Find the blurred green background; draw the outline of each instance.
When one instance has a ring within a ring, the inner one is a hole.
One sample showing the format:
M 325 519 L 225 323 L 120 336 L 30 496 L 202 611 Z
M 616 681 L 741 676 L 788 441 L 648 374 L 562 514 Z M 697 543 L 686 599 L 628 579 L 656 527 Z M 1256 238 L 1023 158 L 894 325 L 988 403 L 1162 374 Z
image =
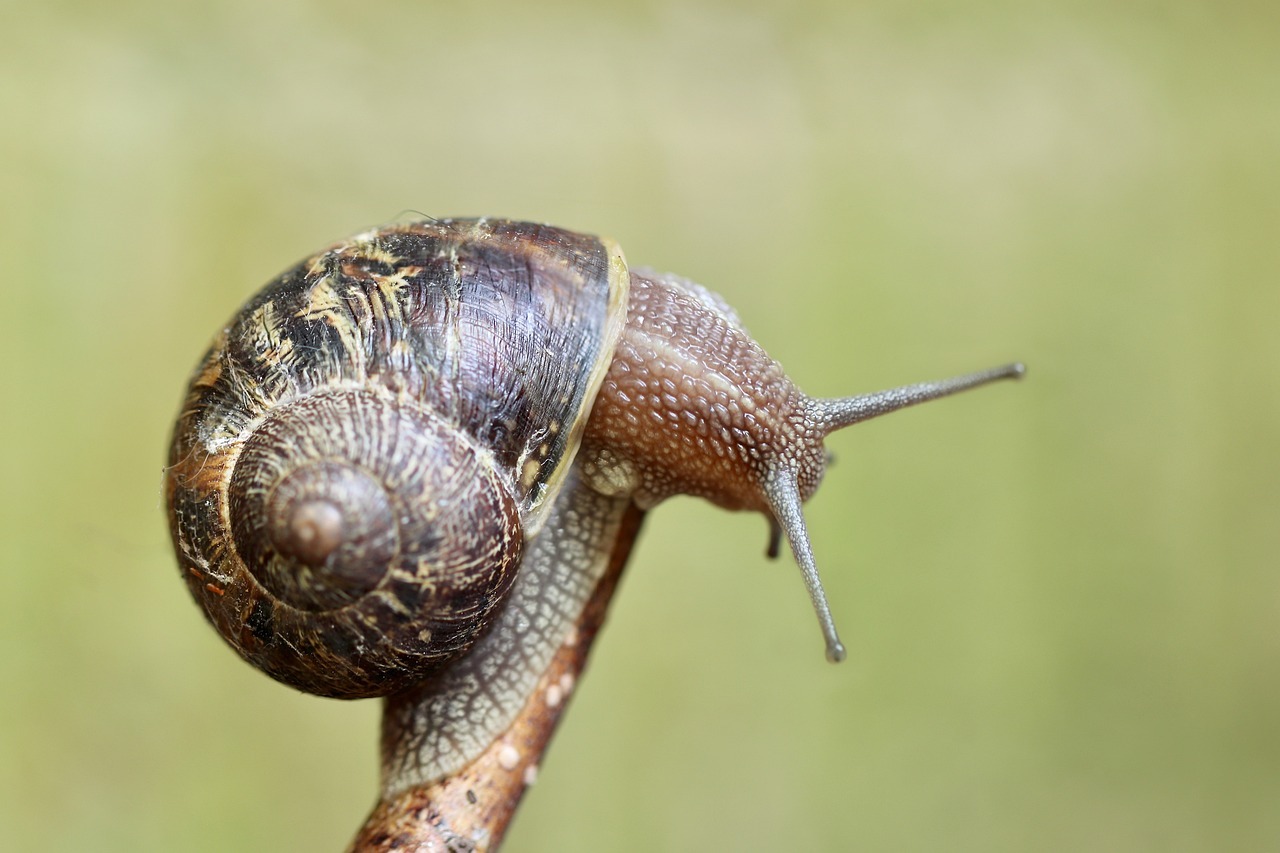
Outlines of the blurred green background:
M 311 251 L 403 212 L 524 217 L 616 236 L 633 262 L 676 271 L 720 291 L 802 387 L 821 395 L 864 391 L 1022 358 L 1031 377 L 873 422 L 832 439 L 839 462 L 808 511 L 816 549 L 851 660 L 830 667 L 794 565 L 764 561 L 765 522 L 681 499 L 654 511 L 583 685 L 509 837 L 509 850 L 1280 850 L 1280 341 L 1280 11 L 1271 3 L 668 3 L 157 2 L 0 2 L 0 285 L 4 298 L 0 638 L 0 848 L 8 850 L 338 850 L 375 798 L 377 702 L 343 703 L 294 694 L 241 664 L 208 629 L 178 580 L 159 504 L 167 435 L 188 373 L 214 331 L 255 288 Z

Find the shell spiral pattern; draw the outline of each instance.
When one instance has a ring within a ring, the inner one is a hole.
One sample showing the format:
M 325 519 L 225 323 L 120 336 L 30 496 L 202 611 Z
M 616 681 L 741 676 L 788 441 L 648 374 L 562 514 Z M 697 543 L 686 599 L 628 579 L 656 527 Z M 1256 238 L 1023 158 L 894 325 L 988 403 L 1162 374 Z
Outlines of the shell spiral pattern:
M 621 328 L 628 275 L 619 250 L 610 242 L 543 226 L 494 220 L 420 222 L 371 232 L 334 247 L 284 273 L 250 301 L 212 347 L 196 373 L 175 430 L 166 482 L 173 538 L 190 589 L 215 627 L 241 655 L 274 677 L 308 692 L 348 698 L 390 694 L 408 687 L 469 648 L 511 589 L 526 540 L 535 534 L 562 481 Z

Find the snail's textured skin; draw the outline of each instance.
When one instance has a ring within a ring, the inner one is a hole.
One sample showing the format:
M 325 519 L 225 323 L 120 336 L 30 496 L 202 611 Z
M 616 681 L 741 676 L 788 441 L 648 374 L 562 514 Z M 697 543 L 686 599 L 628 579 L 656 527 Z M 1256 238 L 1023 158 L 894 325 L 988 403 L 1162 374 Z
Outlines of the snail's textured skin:
M 471 645 L 511 587 L 523 540 L 536 534 L 559 488 L 624 321 L 628 275 L 619 250 L 611 242 L 544 226 L 498 220 L 442 220 L 382 229 L 343 242 L 287 271 L 251 300 L 217 339 L 197 371 L 176 427 L 166 485 L 174 543 L 190 590 L 220 632 L 245 658 L 278 679 L 317 694 L 348 697 L 383 695 L 403 688 Z M 489 516 L 478 521 L 452 513 L 469 489 Z M 424 455 L 446 430 L 450 433 L 443 455 Z M 405 617 L 431 613 L 423 624 Z M 426 501 L 421 518 L 410 510 Z
M 771 511 L 763 487 L 771 467 L 783 462 L 797 480 L 801 497 L 806 500 L 819 487 L 824 465 L 823 437 L 806 398 L 784 371 L 745 330 L 735 312 L 719 296 L 690 280 L 640 269 L 633 272 L 626 327 L 588 423 L 581 458 L 591 486 L 605 493 L 630 495 L 641 508 L 649 508 L 674 495 L 696 495 L 729 510 Z

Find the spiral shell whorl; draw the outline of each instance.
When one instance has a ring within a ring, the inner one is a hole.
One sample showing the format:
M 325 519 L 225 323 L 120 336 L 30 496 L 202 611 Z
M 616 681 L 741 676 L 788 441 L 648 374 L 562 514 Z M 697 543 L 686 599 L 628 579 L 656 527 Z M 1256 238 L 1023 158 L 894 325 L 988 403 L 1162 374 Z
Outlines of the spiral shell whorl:
M 483 451 L 430 411 L 382 391 L 351 388 L 317 392 L 277 408 L 248 435 L 231 469 L 226 510 L 234 552 L 233 593 L 203 597 L 211 617 L 242 655 L 278 679 L 311 692 L 349 698 L 394 692 L 470 646 L 488 614 L 506 597 L 522 548 L 521 528 L 516 502 Z
M 219 335 L 195 372 L 174 432 L 165 484 L 174 546 L 188 587 L 216 629 L 245 659 L 287 684 L 322 695 L 353 698 L 394 693 L 431 674 L 483 635 L 511 586 L 526 539 L 536 536 L 561 487 L 623 324 L 629 273 L 615 243 L 546 226 L 497 220 L 446 220 L 414 223 L 363 233 L 289 268 L 249 300 Z
M 288 473 L 273 485 L 256 513 L 244 509 L 239 515 L 250 519 L 259 513 L 266 518 L 264 532 L 271 547 L 292 570 L 277 579 L 265 573 L 258 578 L 279 597 L 302 609 L 330 609 L 348 604 L 375 588 L 400 546 L 394 511 L 384 486 L 363 469 L 330 461 L 307 464 Z M 242 555 L 248 548 L 250 525 L 244 524 L 245 534 L 239 538 Z M 308 575 L 322 573 L 324 583 L 307 583 Z
M 381 478 L 362 468 L 357 461 L 323 458 L 311 461 L 288 450 L 289 435 L 298 429 L 282 429 L 277 417 L 252 438 L 238 460 L 231 481 L 229 508 L 236 548 L 251 573 L 278 599 L 301 610 L 324 611 L 349 605 L 377 587 L 400 551 L 400 538 L 391 496 Z

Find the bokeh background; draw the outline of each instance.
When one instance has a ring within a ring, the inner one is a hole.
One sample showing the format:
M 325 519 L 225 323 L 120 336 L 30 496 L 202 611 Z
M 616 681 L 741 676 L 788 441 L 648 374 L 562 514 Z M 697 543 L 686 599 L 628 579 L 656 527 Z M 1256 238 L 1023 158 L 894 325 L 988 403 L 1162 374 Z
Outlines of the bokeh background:
M 188 372 L 221 322 L 268 277 L 327 243 L 414 209 L 430 216 L 489 214 L 542 220 L 617 237 L 633 262 L 680 272 L 720 291 L 797 381 L 816 395 L 863 391 L 1024 358 L 1030 377 L 858 427 L 830 441 L 839 462 L 809 510 L 815 545 L 851 660 L 829 666 L 795 567 L 764 560 L 765 522 L 680 499 L 655 511 L 573 706 L 509 837 L 509 850 L 1280 850 L 1280 341 L 1280 15 L 1274 2 L 735 3 L 95 2 L 0 2 L 0 291 L 3 295 L 0 560 L 0 848 L 8 850 L 334 850 L 344 846 L 375 798 L 377 706 L 296 695 L 242 665 L 206 627 L 176 575 L 159 503 L 167 434 Z

